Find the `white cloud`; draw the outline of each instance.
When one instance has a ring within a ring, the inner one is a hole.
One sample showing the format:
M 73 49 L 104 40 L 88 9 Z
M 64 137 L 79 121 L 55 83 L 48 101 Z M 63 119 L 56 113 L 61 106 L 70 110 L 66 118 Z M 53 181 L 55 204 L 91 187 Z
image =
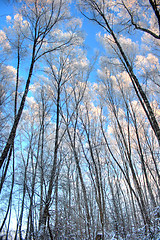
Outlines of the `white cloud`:
M 8 66 L 3 66 L 1 69 L 1 73 L 6 80 L 6 81 L 10 81 L 15 82 L 16 80 L 16 75 L 17 71 L 16 70 L 13 66 L 7 65 Z
M 150 71 L 156 69 L 160 67 L 159 65 L 159 61 L 157 57 L 156 57 L 151 53 L 150 52 L 147 56 L 147 57 L 141 55 L 137 55 L 136 60 L 136 64 L 137 68 L 143 71 L 144 72 L 148 71 L 149 69 Z
M 8 40 L 6 35 L 4 31 L 0 30 L 0 44 L 3 50 L 10 50 L 11 47 Z
M 6 19 L 9 23 L 11 20 L 11 16 L 9 14 L 7 17 L 6 15 Z

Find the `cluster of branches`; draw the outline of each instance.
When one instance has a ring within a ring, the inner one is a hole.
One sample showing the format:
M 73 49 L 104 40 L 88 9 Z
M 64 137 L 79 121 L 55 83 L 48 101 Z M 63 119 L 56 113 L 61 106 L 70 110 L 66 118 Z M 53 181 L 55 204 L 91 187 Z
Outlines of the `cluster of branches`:
M 133 31 L 141 31 L 152 39 L 159 39 L 159 8 L 158 1 L 149 1 L 146 5 L 137 1 L 133 1 L 139 10 L 136 14 L 127 1 L 105 1 L 83 0 L 78 2 L 79 9 L 85 17 L 97 23 L 105 31 L 105 36 L 102 40 L 110 55 L 101 58 L 101 68 L 98 72 L 99 82 L 94 84 L 88 81 L 93 66 L 87 60 L 81 44 L 83 40 L 77 28 L 77 20 L 71 18 L 67 11 L 67 1 L 61 0 L 57 1 L 26 1 L 21 7 L 21 13 L 14 19 L 12 36 L 6 31 L 3 37 L 8 44 L 4 47 L 3 51 L 8 50 L 5 62 L 9 61 L 8 56 L 14 54 L 16 58 L 15 90 L 9 92 L 5 89 L 4 64 L 2 64 L 2 97 L 0 102 L 4 120 L 2 135 L 1 152 L 1 181 L 0 185 L 1 197 L 1 220 L 0 230 L 8 240 L 11 233 L 13 239 L 95 239 L 97 232 L 101 231 L 102 239 L 157 239 L 159 232 L 159 217 L 160 190 L 159 157 L 160 133 L 158 121 L 159 102 L 150 101 L 153 97 L 158 98 L 158 81 L 154 79 L 159 76 L 158 70 L 138 74 L 136 67 L 133 48 L 129 49 L 120 34 Z M 147 10 L 154 15 L 156 30 L 145 24 L 137 13 Z M 23 65 L 25 59 L 31 64 L 25 69 L 24 80 L 20 76 L 20 69 L 24 70 Z M 8 115 L 4 111 L 9 105 L 13 111 Z M 33 96 L 27 98 L 29 87 Z M 25 89 L 21 90 L 26 76 Z M 30 84 L 33 77 L 34 70 L 34 84 Z M 64 33 L 65 26 L 70 27 Z M 38 69 L 43 70 L 38 75 Z M 154 85 L 156 89 L 149 90 Z

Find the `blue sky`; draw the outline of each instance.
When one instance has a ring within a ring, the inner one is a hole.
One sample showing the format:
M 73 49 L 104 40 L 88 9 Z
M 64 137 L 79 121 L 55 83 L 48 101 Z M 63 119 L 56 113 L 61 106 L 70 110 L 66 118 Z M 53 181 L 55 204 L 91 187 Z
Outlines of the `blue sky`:
M 9 4 L 9 1 L 5 0 L 0 0 L 0 25 L 1 27 L 4 22 L 7 15 L 12 15 L 13 11 L 13 6 L 10 2 Z

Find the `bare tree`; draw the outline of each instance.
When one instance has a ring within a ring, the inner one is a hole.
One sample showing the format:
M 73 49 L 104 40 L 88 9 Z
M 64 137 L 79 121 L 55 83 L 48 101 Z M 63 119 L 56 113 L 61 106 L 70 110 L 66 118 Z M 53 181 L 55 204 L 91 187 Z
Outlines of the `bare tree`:
M 137 96 L 145 112 L 149 122 L 155 134 L 160 146 L 160 130 L 159 125 L 156 119 L 155 115 L 148 98 L 140 83 L 140 81 L 137 77 L 134 71 L 132 63 L 127 55 L 127 53 L 125 49 L 122 45 L 118 37 L 118 33 L 114 29 L 114 23 L 116 20 L 116 13 L 112 13 L 111 8 L 113 6 L 112 2 L 107 3 L 103 1 L 103 2 L 99 1 L 97 2 L 90 0 L 82 0 L 79 5 L 82 13 L 85 17 L 92 21 L 96 22 L 99 26 L 103 28 L 104 31 L 112 37 L 108 39 L 108 43 L 117 55 L 121 62 L 124 68 L 127 72 L 129 76 Z M 155 10 L 159 7 L 158 6 L 155 2 L 154 7 L 155 7 L 153 12 L 156 14 Z M 90 14 L 85 13 L 85 9 L 87 8 L 91 9 L 90 10 Z M 150 4 L 153 5 L 153 1 L 150 1 Z M 118 5 L 118 2 L 114 4 Z
M 53 30 L 57 25 L 60 22 L 67 18 L 65 11 L 65 3 L 61 0 L 59 2 L 55 1 L 46 4 L 46 1 L 24 2 L 20 15 L 24 17 L 28 33 L 26 36 L 26 32 L 23 32 L 25 39 L 29 41 L 32 45 L 32 50 L 30 62 L 30 66 L 28 71 L 28 75 L 24 91 L 17 113 L 13 124 L 8 138 L 5 146 L 2 152 L 0 162 L 0 168 L 1 168 L 9 152 L 12 147 L 16 132 L 24 107 L 24 106 L 29 89 L 31 79 L 34 68 L 34 66 L 38 59 L 50 52 L 57 50 L 66 45 L 71 41 L 72 35 L 66 40 L 55 41 L 51 38 L 51 34 Z M 19 69 L 17 69 L 17 77 L 18 75 Z M 43 47 L 47 44 L 47 46 Z

